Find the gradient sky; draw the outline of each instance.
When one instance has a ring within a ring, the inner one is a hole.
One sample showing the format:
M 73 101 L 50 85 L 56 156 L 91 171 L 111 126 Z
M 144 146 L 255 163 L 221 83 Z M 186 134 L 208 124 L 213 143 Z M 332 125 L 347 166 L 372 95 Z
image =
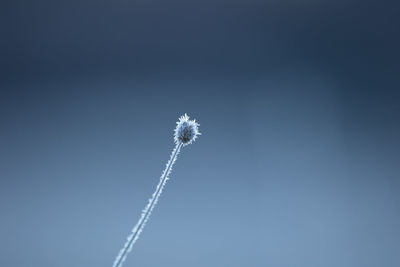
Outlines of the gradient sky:
M 0 267 L 50 267 L 111 266 L 126 237 L 152 194 L 173 147 L 173 129 L 179 116 L 186 112 L 200 122 L 202 135 L 193 145 L 183 148 L 157 207 L 124 266 L 245 267 L 322 267 L 396 267 L 400 265 L 400 145 L 399 6 L 367 1 L 259 1 L 129 1 L 125 0 L 37 1 L 2 1 L 0 12 Z

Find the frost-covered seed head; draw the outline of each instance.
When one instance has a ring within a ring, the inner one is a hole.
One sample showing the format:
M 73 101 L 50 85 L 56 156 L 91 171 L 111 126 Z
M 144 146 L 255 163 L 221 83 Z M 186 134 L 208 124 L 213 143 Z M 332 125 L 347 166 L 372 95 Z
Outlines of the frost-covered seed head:
M 185 146 L 192 143 L 197 137 L 197 136 L 201 134 L 199 133 L 198 128 L 199 124 L 194 120 L 189 120 L 189 116 L 186 114 L 179 118 L 179 120 L 175 129 L 174 139 L 176 144 L 177 143 L 182 142 L 184 146 Z

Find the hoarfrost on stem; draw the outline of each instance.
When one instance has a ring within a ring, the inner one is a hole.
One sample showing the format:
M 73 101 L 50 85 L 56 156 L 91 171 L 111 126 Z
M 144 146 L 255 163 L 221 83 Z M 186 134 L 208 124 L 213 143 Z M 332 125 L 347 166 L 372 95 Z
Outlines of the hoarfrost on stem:
M 155 191 L 152 196 L 149 200 L 147 205 L 143 210 L 139 220 L 127 238 L 127 240 L 124 246 L 120 251 L 114 262 L 113 267 L 121 267 L 131 249 L 138 239 L 155 206 L 156 205 L 166 183 L 172 170 L 172 166 L 173 166 L 182 147 L 192 143 L 197 137 L 200 133 L 198 132 L 198 128 L 199 124 L 194 120 L 190 120 L 186 113 L 185 115 L 181 116 L 176 126 L 175 131 L 174 138 L 176 145 L 172 152 L 169 160 L 161 176 L 158 184 Z

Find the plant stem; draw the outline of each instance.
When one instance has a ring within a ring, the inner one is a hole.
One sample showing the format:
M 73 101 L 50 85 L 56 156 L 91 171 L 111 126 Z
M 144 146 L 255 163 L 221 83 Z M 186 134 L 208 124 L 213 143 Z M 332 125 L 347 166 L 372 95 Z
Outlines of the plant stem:
M 176 160 L 182 146 L 182 142 L 178 142 L 175 147 L 171 154 L 170 158 L 160 178 L 160 180 L 155 191 L 152 196 L 149 200 L 149 202 L 143 211 L 141 216 L 139 220 L 128 237 L 126 242 L 123 248 L 118 255 L 112 267 L 121 267 L 127 256 L 134 244 L 137 240 L 151 214 L 154 207 L 157 204 L 159 196 L 160 196 L 165 185 L 169 175 L 172 169 L 172 167 Z

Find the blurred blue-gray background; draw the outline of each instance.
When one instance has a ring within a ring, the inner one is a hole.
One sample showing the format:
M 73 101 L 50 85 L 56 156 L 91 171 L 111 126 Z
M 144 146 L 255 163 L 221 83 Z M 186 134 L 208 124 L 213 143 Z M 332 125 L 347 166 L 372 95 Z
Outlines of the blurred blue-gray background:
M 155 188 L 173 146 L 173 129 L 179 116 L 186 113 L 199 121 L 202 135 L 194 144 L 183 149 L 159 203 L 143 233 L 126 262 L 126 266 L 255 267 L 267 266 L 342 267 L 400 267 L 400 145 L 399 6 L 383 2 L 310 0 L 302 1 L 219 0 L 215 1 L 129 1 L 125 0 L 17 1 L 1 1 L 0 79 L 0 266 L 15 267 L 92 267 L 110 266 Z

